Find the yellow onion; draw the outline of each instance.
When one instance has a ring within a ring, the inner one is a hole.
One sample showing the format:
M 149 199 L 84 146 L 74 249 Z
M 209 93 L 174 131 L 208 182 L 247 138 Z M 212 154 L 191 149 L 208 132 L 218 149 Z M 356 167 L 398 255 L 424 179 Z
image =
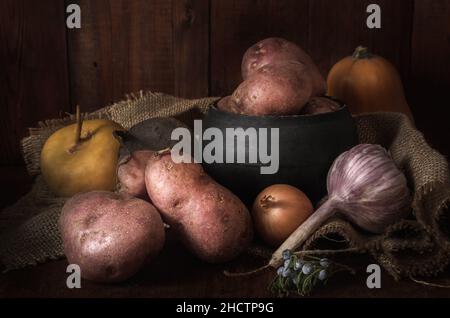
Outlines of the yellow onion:
M 255 200 L 252 210 L 252 214 L 256 231 L 264 242 L 271 246 L 278 246 L 288 238 L 290 234 L 308 218 L 312 214 L 313 210 L 312 204 L 306 195 L 301 191 L 295 187 L 285 184 L 277 184 L 268 187 L 261 192 Z
M 323 223 L 338 212 L 350 221 L 365 230 L 375 233 L 381 233 L 390 225 L 402 218 L 411 210 L 411 197 L 404 174 L 399 170 L 386 150 L 379 145 L 367 144 L 360 144 L 340 155 L 334 162 L 328 174 L 327 180 L 328 198 L 302 225 L 298 227 L 273 255 L 269 264 L 274 267 L 278 266 L 282 259 L 283 250 L 294 250 L 301 246 L 309 236 L 315 232 Z

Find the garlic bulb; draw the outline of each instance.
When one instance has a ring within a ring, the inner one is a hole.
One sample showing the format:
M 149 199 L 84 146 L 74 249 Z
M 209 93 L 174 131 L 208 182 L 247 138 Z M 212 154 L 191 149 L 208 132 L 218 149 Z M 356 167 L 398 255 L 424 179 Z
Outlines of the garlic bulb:
M 379 145 L 367 144 L 360 144 L 341 154 L 334 162 L 328 174 L 327 181 L 328 199 L 300 226 L 290 236 L 273 255 L 270 262 L 270 266 L 277 266 L 282 259 L 282 252 L 287 249 L 294 250 L 301 246 L 307 238 L 317 230 L 325 221 L 338 212 L 353 223 L 370 232 L 377 233 L 383 232 L 387 226 L 406 216 L 410 209 L 411 203 L 411 197 L 404 174 L 399 170 L 386 150 Z
M 360 144 L 345 152 L 336 159 L 329 172 L 327 180 L 327 187 L 330 199 L 336 202 L 336 208 L 342 211 L 349 220 L 364 229 L 376 233 L 381 233 L 389 225 L 403 217 L 409 211 L 411 200 L 406 178 L 402 172 L 398 169 L 388 153 L 384 148 L 378 145 L 366 144 Z

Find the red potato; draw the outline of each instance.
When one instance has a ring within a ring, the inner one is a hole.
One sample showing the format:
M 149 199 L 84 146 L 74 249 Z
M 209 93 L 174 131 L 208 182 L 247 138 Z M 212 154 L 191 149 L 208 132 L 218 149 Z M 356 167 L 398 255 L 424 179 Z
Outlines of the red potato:
M 229 103 L 231 97 L 229 96 L 225 96 L 217 102 L 217 108 L 221 110 L 227 111 L 227 110 Z
M 299 62 L 290 61 L 286 62 L 273 63 L 263 66 L 256 71 L 242 83 L 239 86 L 232 95 L 231 100 L 237 107 L 239 113 L 243 114 L 260 116 L 263 115 L 289 115 L 298 114 L 307 102 L 312 97 L 312 84 L 306 66 Z
M 134 151 L 131 155 L 125 158 L 119 163 L 117 172 L 119 184 L 119 192 L 125 192 L 133 196 L 138 198 L 147 199 L 148 197 L 145 184 L 145 168 L 148 160 L 153 154 L 154 156 L 154 151 L 148 150 L 137 150 L 139 151 Z
M 232 102 L 231 96 L 226 96 L 219 100 L 217 104 L 217 107 L 219 110 L 234 113 L 238 113 L 240 112 L 237 106 L 233 101 Z
M 207 175 L 199 164 L 193 163 L 174 163 L 169 152 L 152 157 L 148 162 L 145 173 L 147 190 L 150 198 L 162 215 L 165 222 L 169 224 L 183 244 L 202 260 L 212 263 L 218 263 L 228 261 L 234 258 L 248 247 L 252 239 L 253 234 L 251 218 L 249 212 L 243 203 L 230 191 L 217 183 Z
M 67 201 L 62 210 L 59 222 L 59 226 L 63 241 L 64 251 L 69 263 L 79 265 L 81 269 L 81 275 L 84 279 L 100 282 L 117 282 L 125 280 L 137 272 L 144 264 L 148 260 L 156 256 L 163 247 L 165 239 L 164 226 L 161 217 L 153 205 L 140 199 L 134 198 L 129 195 L 103 191 L 96 191 L 76 195 Z
M 241 67 L 242 75 L 244 81 L 262 67 L 269 64 L 285 61 L 298 61 L 306 65 L 309 70 L 312 82 L 312 96 L 319 96 L 325 94 L 326 88 L 326 83 L 323 77 L 311 58 L 307 53 L 303 51 L 300 47 L 293 43 L 281 38 L 267 38 L 251 46 L 244 54 Z
M 302 110 L 301 114 L 306 115 L 311 115 L 325 113 L 332 112 L 336 111 L 340 109 L 340 105 L 336 102 L 329 98 L 323 97 L 313 97 L 306 105 Z

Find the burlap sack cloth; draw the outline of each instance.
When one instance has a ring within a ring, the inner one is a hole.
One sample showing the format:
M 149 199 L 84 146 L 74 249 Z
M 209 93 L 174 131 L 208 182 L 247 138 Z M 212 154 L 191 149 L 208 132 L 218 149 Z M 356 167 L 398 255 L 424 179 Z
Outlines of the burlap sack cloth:
M 410 218 L 391 225 L 382 235 L 370 235 L 356 229 L 346 221 L 339 219 L 332 219 L 319 229 L 305 244 L 305 249 L 318 248 L 331 242 L 341 249 L 343 246 L 356 248 L 358 252 L 370 252 L 377 262 L 396 278 L 413 275 L 435 275 L 444 269 L 450 262 L 450 222 L 449 212 L 446 206 L 450 199 L 449 169 L 446 159 L 427 145 L 421 133 L 414 128 L 406 117 L 397 113 L 375 113 L 355 116 L 360 142 L 365 143 L 378 143 L 388 149 L 398 166 L 405 172 L 414 193 L 413 212 Z M 46 139 L 57 129 L 74 121 L 73 117 L 38 123 L 40 127 L 30 129 L 30 136 L 22 141 L 23 153 L 28 171 L 35 179 L 35 183 L 31 191 L 12 206 L 4 210 L 0 215 L 0 259 L 7 270 L 16 269 L 62 257 L 63 251 L 57 225 L 59 215 L 65 200 L 52 195 L 41 178 L 39 163 L 40 151 Z M 175 116 L 186 121 L 192 120 L 194 112 L 203 113 L 218 98 L 208 98 L 188 100 L 157 93 L 141 93 L 137 96 L 132 96 L 125 101 L 106 107 L 87 116 L 91 118 L 109 118 L 128 128 L 146 119 L 153 117 Z M 251 253 L 258 253 L 258 248 L 252 247 Z

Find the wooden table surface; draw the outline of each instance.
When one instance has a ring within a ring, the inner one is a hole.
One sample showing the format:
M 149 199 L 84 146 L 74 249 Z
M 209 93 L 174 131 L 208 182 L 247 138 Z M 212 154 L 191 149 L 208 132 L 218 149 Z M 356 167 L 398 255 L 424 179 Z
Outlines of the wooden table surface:
M 66 270 L 67 264 L 66 260 L 53 261 L 27 269 L 12 271 L 5 274 L 0 274 L 0 297 L 180 297 L 274 297 L 267 288 L 274 275 L 273 271 L 256 276 L 244 278 L 231 278 L 223 275 L 223 270 L 242 270 L 254 268 L 263 263 L 263 260 L 249 255 L 243 255 L 231 263 L 218 265 L 212 265 L 204 263 L 192 256 L 182 247 L 175 242 L 170 242 L 155 261 L 147 266 L 133 278 L 126 282 L 118 284 L 99 284 L 82 280 L 81 289 L 67 289 L 66 284 Z M 311 297 L 429 297 L 450 297 L 450 290 L 432 287 L 425 287 L 409 280 L 395 282 L 386 272 L 382 272 L 380 289 L 369 289 L 366 285 L 367 274 L 366 269 L 367 265 L 374 262 L 369 257 L 362 255 L 349 255 L 339 261 L 351 266 L 357 271 L 355 275 L 344 273 L 337 275 L 328 281 L 327 285 L 316 290 Z M 438 280 L 450 282 L 450 271 L 446 271 Z

